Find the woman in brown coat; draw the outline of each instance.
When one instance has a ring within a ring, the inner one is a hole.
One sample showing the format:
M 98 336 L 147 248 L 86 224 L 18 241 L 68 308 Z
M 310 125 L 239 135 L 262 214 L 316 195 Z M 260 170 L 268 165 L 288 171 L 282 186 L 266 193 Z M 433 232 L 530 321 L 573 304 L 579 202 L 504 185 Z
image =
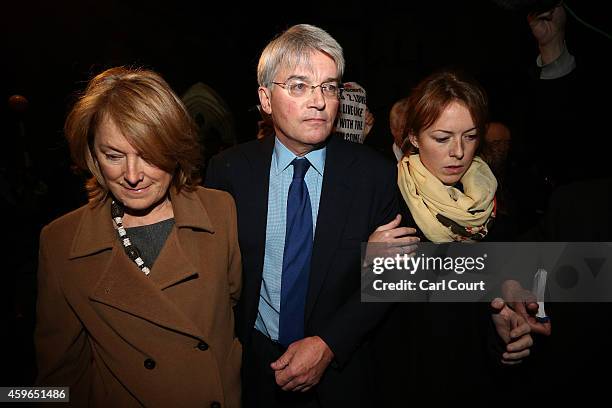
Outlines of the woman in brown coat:
M 158 74 L 147 70 L 113 68 L 94 77 L 66 120 L 65 130 L 75 164 L 93 174 L 86 186 L 90 196 L 88 204 L 52 222 L 42 230 L 39 262 L 36 343 L 40 385 L 70 387 L 70 401 L 77 406 L 229 406 L 239 406 L 241 345 L 234 336 L 233 308 L 240 293 L 241 266 L 236 229 L 236 214 L 233 200 L 229 194 L 199 187 L 198 166 L 200 151 L 192 121 L 180 100 Z

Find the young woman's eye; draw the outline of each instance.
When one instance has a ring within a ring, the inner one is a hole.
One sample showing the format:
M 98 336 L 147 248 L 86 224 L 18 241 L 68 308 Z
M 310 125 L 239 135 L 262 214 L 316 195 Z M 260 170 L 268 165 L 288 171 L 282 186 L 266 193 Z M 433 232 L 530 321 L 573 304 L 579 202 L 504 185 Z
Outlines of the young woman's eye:
M 450 138 L 446 137 L 443 137 L 439 138 L 434 138 L 437 143 L 444 143 Z
M 469 140 L 474 140 L 478 139 L 478 135 L 476 134 L 469 134 L 464 136 Z

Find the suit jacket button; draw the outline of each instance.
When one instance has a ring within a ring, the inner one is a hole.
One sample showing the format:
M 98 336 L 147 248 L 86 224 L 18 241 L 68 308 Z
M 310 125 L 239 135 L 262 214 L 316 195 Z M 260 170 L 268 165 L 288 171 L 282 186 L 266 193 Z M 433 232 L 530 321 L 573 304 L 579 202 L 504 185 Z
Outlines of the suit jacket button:
M 197 346 L 198 349 L 202 351 L 204 351 L 208 350 L 209 346 L 208 345 L 206 342 L 200 341 Z
M 212 403 L 211 401 L 210 408 L 221 408 L 221 404 L 217 401 L 213 401 Z
M 147 358 L 144 362 L 144 366 L 145 368 L 150 370 L 155 368 L 156 364 L 156 363 L 153 359 L 149 358 Z

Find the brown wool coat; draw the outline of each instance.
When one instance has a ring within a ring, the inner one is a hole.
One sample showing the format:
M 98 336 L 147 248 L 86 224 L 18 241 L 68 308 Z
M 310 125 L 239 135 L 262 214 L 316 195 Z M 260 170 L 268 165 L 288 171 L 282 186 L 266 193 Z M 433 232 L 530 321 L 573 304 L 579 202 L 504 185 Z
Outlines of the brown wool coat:
M 39 372 L 37 384 L 70 387 L 70 401 L 76 406 L 128 407 L 133 406 L 186 407 L 194 406 L 207 407 L 219 402 L 223 408 L 240 406 L 240 377 L 241 345 L 234 336 L 233 307 L 238 299 L 241 285 L 241 263 L 237 237 L 235 203 L 229 194 L 199 187 L 195 193 L 170 193 L 176 223 L 147 278 L 127 256 L 112 225 L 109 200 L 96 207 L 84 206 L 54 221 L 42 230 L 39 259 L 37 317 L 35 339 Z

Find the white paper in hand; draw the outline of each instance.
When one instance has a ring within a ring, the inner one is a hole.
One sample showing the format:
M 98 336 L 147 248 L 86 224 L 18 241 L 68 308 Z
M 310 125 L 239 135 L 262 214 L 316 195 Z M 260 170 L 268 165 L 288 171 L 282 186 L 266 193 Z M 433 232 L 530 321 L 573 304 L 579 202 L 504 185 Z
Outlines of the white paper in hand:
M 545 322 L 549 320 L 549 318 L 546 314 L 544 307 L 545 291 L 547 276 L 547 272 L 544 268 L 539 268 L 536 273 L 534 277 L 532 292 L 534 293 L 537 299 L 538 307 L 538 311 L 536 315 L 536 319 L 540 322 Z

